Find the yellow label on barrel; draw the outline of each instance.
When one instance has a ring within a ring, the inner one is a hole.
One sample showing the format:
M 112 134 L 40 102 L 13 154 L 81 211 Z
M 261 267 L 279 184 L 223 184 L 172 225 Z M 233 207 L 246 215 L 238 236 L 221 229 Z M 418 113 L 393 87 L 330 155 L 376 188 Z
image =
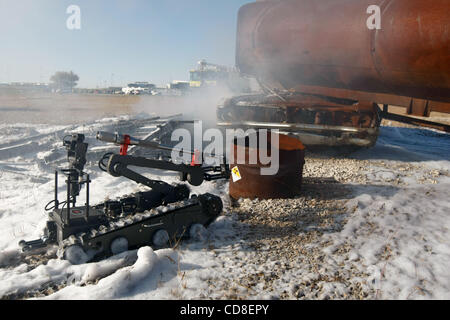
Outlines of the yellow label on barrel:
M 232 176 L 233 182 L 236 182 L 242 179 L 242 177 L 239 170 L 237 166 L 233 168 L 232 167 L 231 173 L 232 171 Z

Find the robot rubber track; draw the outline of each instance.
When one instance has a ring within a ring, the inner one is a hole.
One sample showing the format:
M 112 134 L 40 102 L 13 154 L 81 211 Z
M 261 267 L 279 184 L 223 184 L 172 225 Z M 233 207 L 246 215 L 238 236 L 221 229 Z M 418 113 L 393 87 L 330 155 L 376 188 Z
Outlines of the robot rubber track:
M 61 242 L 58 252 L 59 257 L 67 260 L 73 264 L 80 264 L 110 256 L 146 245 L 158 249 L 166 247 L 173 247 L 182 239 L 194 237 L 200 226 L 206 227 L 216 219 L 222 211 L 223 207 L 221 199 L 213 194 L 205 194 L 198 196 L 194 196 L 188 200 L 181 201 L 130 216 L 110 221 L 88 231 L 71 236 Z

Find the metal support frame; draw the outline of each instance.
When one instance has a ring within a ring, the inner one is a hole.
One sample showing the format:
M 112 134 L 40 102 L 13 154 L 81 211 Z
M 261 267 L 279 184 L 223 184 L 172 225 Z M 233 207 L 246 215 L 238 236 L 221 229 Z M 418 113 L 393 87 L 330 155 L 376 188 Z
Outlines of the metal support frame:
M 424 120 L 412 117 L 395 114 L 388 112 L 388 105 L 384 104 L 383 107 L 382 118 L 389 120 L 396 121 L 408 124 L 435 129 L 446 132 L 450 132 L 450 125 Z
M 89 219 L 89 197 L 90 187 L 89 189 L 90 183 L 90 174 L 86 175 L 86 182 L 85 180 L 86 186 L 86 216 L 85 218 L 87 222 Z

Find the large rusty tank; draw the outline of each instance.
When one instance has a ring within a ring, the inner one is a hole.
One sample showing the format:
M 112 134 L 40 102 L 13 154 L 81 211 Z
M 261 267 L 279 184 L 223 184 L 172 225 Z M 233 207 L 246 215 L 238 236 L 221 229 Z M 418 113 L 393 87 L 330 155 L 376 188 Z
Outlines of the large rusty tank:
M 292 101 L 290 96 L 293 92 L 308 95 L 307 100 L 297 99 L 297 106 L 290 103 L 292 107 L 298 107 L 313 112 L 318 101 L 307 103 L 314 98 L 321 100 L 332 100 L 327 117 L 332 119 L 337 97 L 343 102 L 338 108 L 348 108 L 349 112 L 359 113 L 359 106 L 364 106 L 361 110 L 368 110 L 367 105 L 401 102 L 412 113 L 425 116 L 437 106 L 441 112 L 450 112 L 450 84 L 450 0 L 291 0 L 267 1 L 249 3 L 240 9 L 238 19 L 236 63 L 242 73 L 257 78 L 269 97 L 279 97 L 280 107 L 286 111 L 286 101 Z M 244 97 L 226 102 L 218 111 L 219 123 L 225 126 L 240 125 L 259 126 L 237 118 L 229 119 L 233 105 L 249 99 Z M 329 123 L 306 119 L 299 123 L 297 118 L 297 124 L 316 126 L 313 131 L 304 130 L 299 133 L 311 133 L 320 137 L 341 135 L 336 127 L 332 133 L 323 126 Z M 376 12 L 373 6 L 379 7 L 380 29 L 372 28 L 370 22 Z M 376 131 L 378 116 L 383 116 L 383 112 L 377 111 L 372 114 L 372 128 Z M 356 132 L 367 124 L 367 119 L 350 125 Z M 348 125 L 334 123 L 334 127 L 342 126 L 342 132 L 348 132 Z M 370 146 L 376 138 L 376 133 L 363 144 Z M 273 119 L 267 118 L 265 122 L 274 123 Z M 322 142 L 327 139 L 314 139 Z M 401 98 L 392 100 L 392 96 Z M 264 103 L 255 106 L 261 107 Z

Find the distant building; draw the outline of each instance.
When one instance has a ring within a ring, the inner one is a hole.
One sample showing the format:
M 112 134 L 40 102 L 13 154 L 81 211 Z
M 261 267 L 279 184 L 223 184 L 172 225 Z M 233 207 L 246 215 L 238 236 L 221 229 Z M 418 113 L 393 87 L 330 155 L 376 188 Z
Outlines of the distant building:
M 188 81 L 173 81 L 172 83 L 168 84 L 168 89 L 175 90 L 180 90 L 182 91 L 189 90 L 190 86 L 190 82 Z
M 109 87 L 108 90 L 110 94 L 123 94 L 122 87 Z
M 144 94 L 152 94 L 152 91 L 156 89 L 156 85 L 146 82 L 135 82 L 134 83 L 130 83 L 127 87 L 123 88 L 122 87 L 122 92 L 127 95 L 131 94 L 135 95 Z
M 14 82 L 10 83 L 4 83 L 0 84 L 0 88 L 4 91 L 8 92 L 25 93 L 34 93 L 51 92 L 51 88 L 49 84 L 43 83 L 37 83 L 17 82 Z
M 156 85 L 146 82 L 134 82 L 136 83 L 132 83 L 128 84 L 128 87 L 131 88 L 140 88 L 151 89 L 149 90 L 156 88 Z
M 225 66 L 209 63 L 204 60 L 198 62 L 198 68 L 190 71 L 190 86 L 193 88 L 218 87 L 228 87 L 232 91 L 236 93 L 247 93 L 251 92 L 250 82 L 247 78 L 242 76 L 237 69 Z

